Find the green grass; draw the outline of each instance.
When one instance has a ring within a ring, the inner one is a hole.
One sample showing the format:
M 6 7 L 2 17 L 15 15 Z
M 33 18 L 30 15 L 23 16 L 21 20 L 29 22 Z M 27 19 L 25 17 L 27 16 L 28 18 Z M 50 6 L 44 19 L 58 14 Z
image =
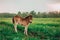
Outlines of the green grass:
M 29 25 L 28 30 L 28 36 L 25 36 L 23 32 L 24 32 L 24 27 L 23 27 L 20 25 L 18 25 L 17 30 L 18 28 L 18 33 L 15 32 L 14 29 L 12 22 L 12 19 L 10 18 L 0 18 L 0 40 L 60 40 L 60 18 L 33 18 L 33 23 Z

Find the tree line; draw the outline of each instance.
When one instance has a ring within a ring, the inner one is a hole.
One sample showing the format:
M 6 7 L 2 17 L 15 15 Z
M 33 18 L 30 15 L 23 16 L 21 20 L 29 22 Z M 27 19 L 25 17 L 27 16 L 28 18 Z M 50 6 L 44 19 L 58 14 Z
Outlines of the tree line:
M 17 14 L 15 13 L 0 13 L 0 18 L 11 18 L 15 16 L 16 15 L 18 15 L 24 17 L 28 16 L 30 14 L 35 18 L 60 18 L 60 12 L 56 11 L 48 12 L 36 12 L 33 10 L 34 11 L 26 12 L 22 12 L 22 14 L 19 10 Z

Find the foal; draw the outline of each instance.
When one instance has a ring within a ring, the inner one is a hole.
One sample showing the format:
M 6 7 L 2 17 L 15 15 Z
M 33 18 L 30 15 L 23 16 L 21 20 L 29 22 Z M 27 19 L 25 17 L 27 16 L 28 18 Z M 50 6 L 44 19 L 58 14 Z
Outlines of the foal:
M 32 23 L 32 15 L 26 16 L 28 17 L 23 18 L 20 16 L 17 15 L 13 17 L 12 21 L 14 25 L 15 32 L 17 32 L 17 24 L 19 24 L 25 27 L 24 32 L 25 35 L 27 35 L 28 24 L 31 23 Z

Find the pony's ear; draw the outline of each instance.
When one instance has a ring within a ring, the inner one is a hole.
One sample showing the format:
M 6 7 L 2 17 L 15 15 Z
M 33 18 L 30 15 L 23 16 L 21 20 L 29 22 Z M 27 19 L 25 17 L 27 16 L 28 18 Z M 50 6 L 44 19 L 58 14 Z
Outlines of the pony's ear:
M 32 15 L 29 15 L 29 19 L 32 19 Z
M 30 17 L 32 17 L 32 14 L 29 14 Z

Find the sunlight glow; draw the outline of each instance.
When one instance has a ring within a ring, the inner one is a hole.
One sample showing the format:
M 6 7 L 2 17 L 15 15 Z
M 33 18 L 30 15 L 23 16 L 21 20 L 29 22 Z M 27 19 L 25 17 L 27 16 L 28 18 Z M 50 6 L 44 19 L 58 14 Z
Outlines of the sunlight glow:
M 60 11 L 60 3 L 56 3 L 58 4 L 50 4 L 47 6 L 51 9 L 50 10 L 56 11 Z

